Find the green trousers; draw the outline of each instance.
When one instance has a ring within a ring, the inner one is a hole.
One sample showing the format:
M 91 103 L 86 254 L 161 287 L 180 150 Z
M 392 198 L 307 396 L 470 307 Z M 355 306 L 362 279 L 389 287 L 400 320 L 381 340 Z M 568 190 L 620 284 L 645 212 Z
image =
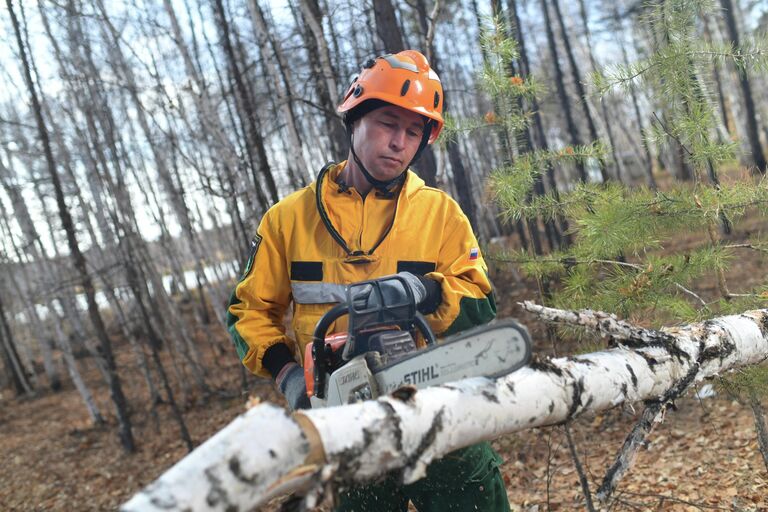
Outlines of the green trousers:
M 388 475 L 384 480 L 368 485 L 348 489 L 340 494 L 340 503 L 335 512 L 407 512 L 409 499 L 420 512 L 440 512 L 444 511 L 469 512 L 510 512 L 510 507 L 503 481 L 499 469 L 501 458 L 491 447 L 489 443 L 483 442 L 451 453 L 429 464 L 426 477 L 409 485 L 398 485 L 396 476 Z

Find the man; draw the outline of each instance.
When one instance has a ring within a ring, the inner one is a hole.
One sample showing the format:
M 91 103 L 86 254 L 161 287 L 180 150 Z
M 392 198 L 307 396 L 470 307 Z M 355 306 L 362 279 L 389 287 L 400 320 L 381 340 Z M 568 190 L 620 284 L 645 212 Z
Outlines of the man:
M 457 203 L 441 191 L 429 187 L 408 168 L 426 146 L 434 141 L 442 128 L 443 91 L 438 77 L 420 52 L 409 50 L 367 61 L 337 110 L 342 113 L 351 145 L 348 161 L 323 167 L 315 183 L 283 199 L 266 213 L 259 227 L 245 271 L 233 294 L 228 311 L 228 326 L 242 363 L 256 375 L 273 378 L 292 409 L 309 407 L 300 359 L 320 317 L 344 297 L 345 285 L 398 273 L 404 278 L 435 333 L 447 335 L 491 320 L 495 315 L 495 304 L 485 265 L 469 223 Z M 372 485 L 357 487 L 342 493 L 338 511 L 405 511 L 410 499 L 420 511 L 467 510 L 493 511 L 510 509 L 498 468 L 500 459 L 487 442 L 456 451 L 431 464 L 424 480 L 402 487 L 394 475 Z M 294 339 L 287 336 L 282 316 L 292 302 Z M 346 320 L 341 318 L 328 332 L 346 331 Z

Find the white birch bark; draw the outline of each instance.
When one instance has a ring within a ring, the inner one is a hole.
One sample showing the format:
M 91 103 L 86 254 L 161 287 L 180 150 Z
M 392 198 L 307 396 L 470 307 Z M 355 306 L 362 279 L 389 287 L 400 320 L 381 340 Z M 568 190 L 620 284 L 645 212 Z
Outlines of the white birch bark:
M 535 358 L 530 365 L 495 381 L 480 377 L 421 390 L 403 388 L 377 400 L 331 408 L 303 411 L 289 417 L 271 405 L 259 405 L 233 422 L 124 505 L 122 510 L 251 509 L 279 494 L 291 492 L 307 493 L 307 505 L 313 505 L 327 487 L 369 480 L 390 471 L 398 471 L 404 483 L 421 479 L 430 461 L 459 448 L 508 433 L 563 422 L 584 412 L 605 410 L 622 403 L 657 398 L 733 368 L 760 363 L 768 357 L 768 310 L 759 310 L 685 326 L 656 331 L 635 327 L 610 315 L 593 311 L 571 312 L 525 305 L 550 321 L 585 325 L 612 339 L 617 348 L 591 354 L 555 359 Z

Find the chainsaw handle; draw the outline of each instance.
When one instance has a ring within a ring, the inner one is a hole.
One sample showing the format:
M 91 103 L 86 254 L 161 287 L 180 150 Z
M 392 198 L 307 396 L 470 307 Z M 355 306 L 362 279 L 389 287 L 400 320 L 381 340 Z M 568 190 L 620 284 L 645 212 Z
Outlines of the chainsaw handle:
M 349 307 L 347 303 L 339 303 L 322 316 L 318 322 L 313 333 L 312 348 L 312 357 L 314 361 L 314 394 L 319 398 L 324 398 L 326 372 L 328 359 L 325 346 L 325 336 L 327 331 L 335 320 L 349 313 Z
M 414 319 L 414 325 L 416 329 L 420 331 L 424 337 L 425 342 L 427 346 L 436 344 L 436 340 L 435 336 L 426 319 L 420 312 L 416 312 Z

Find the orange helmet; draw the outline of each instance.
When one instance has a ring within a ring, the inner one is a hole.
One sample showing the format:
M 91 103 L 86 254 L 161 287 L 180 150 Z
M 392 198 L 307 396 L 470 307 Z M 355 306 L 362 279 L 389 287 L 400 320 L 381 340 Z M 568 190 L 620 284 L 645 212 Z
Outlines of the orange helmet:
M 442 114 L 443 102 L 443 91 L 439 77 L 431 68 L 425 56 L 415 50 L 406 50 L 395 54 L 390 54 L 371 59 L 365 63 L 360 74 L 354 79 L 337 110 L 347 117 L 357 107 L 367 100 L 377 99 L 406 109 L 422 115 L 430 120 L 431 130 L 428 139 L 429 144 L 433 143 L 437 138 L 444 125 Z

